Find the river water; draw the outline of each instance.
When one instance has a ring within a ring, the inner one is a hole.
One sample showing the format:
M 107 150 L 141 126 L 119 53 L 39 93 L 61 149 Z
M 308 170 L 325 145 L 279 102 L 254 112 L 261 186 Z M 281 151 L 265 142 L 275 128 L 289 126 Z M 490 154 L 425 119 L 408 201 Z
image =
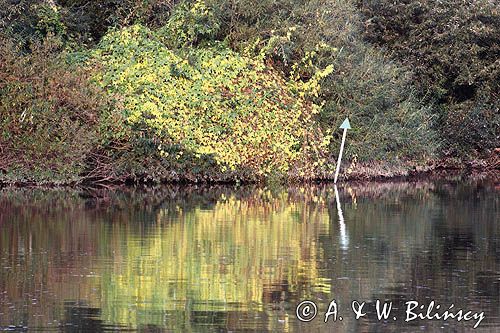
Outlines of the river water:
M 86 332 L 121 331 L 164 332 L 469 332 L 483 315 L 475 332 L 500 332 L 500 187 L 492 181 L 435 180 L 428 181 L 377 183 L 348 183 L 335 188 L 332 184 L 300 185 L 290 187 L 228 186 L 168 186 L 153 188 L 91 189 L 0 189 L 0 330 L 25 331 Z M 407 320 L 411 300 L 427 308 L 432 301 L 443 309 L 471 311 L 468 319 Z M 378 320 L 376 308 L 377 300 L 393 307 L 389 317 Z M 309 322 L 302 322 L 314 309 L 311 303 L 303 303 L 297 314 L 297 305 L 306 300 L 316 303 L 317 316 Z M 352 305 L 366 303 L 360 310 L 364 315 L 356 320 Z M 337 313 L 324 321 L 328 306 Z

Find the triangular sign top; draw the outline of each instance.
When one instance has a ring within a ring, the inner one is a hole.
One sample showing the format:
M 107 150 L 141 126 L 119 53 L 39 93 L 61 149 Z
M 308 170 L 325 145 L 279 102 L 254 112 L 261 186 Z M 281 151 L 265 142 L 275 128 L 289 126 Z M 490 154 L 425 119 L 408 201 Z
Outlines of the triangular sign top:
M 346 118 L 343 122 L 340 127 L 342 129 L 351 129 L 350 123 L 348 118 Z

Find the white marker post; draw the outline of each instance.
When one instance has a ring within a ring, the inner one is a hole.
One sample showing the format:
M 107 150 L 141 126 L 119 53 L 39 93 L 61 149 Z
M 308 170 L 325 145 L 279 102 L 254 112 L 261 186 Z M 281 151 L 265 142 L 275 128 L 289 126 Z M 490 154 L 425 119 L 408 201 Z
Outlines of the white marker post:
M 348 118 L 346 118 L 339 128 L 344 129 L 342 139 L 340 150 L 337 162 L 336 170 L 334 178 L 334 183 L 336 183 L 338 178 L 340 167 L 346 137 L 348 128 L 349 129 L 351 129 L 350 123 Z

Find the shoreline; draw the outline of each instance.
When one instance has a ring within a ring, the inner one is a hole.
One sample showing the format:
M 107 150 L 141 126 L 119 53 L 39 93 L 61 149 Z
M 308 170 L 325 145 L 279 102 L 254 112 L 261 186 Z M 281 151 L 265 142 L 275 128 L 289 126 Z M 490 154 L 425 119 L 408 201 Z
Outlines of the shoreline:
M 490 158 L 465 162 L 456 160 L 437 160 L 424 165 L 413 162 L 407 162 L 396 165 L 380 161 L 361 163 L 351 170 L 344 170 L 345 174 L 341 174 L 340 181 L 357 182 L 412 181 L 426 179 L 443 179 L 453 176 L 467 176 L 475 178 L 487 178 L 500 182 L 500 154 L 498 153 Z M 105 181 L 70 181 L 66 182 L 50 181 L 45 182 L 27 181 L 8 181 L 0 178 L 0 189 L 7 188 L 54 188 L 77 187 L 100 188 L 109 188 L 125 186 L 135 186 L 140 185 L 148 187 L 167 185 L 242 185 L 276 183 L 286 184 L 315 183 L 333 183 L 333 174 L 327 174 L 314 179 L 295 179 L 254 181 L 236 180 L 232 179 L 210 180 L 202 179 L 194 181 L 190 179 L 180 177 L 176 179 L 162 179 L 158 181 L 151 181 L 149 175 L 145 174 L 133 179 L 114 178 L 110 177 Z

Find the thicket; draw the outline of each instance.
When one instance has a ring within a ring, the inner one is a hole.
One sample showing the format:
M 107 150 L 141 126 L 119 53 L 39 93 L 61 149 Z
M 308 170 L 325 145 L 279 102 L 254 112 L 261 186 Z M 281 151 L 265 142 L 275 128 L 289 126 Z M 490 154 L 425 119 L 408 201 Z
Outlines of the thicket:
M 378 2 L 372 1 L 300 0 L 120 0 L 91 1 L 69 0 L 0 0 L 0 91 L 1 111 L 0 166 L 5 178 L 47 180 L 51 178 L 89 180 L 149 178 L 155 180 L 246 180 L 277 176 L 308 178 L 327 176 L 333 168 L 340 141 L 339 125 L 347 115 L 352 123 L 346 155 L 348 160 L 425 160 L 441 149 L 450 154 L 491 149 L 499 142 L 498 77 L 498 5 L 492 2 L 424 1 Z
M 106 34 L 109 28 L 126 26 L 136 23 L 143 23 L 150 27 L 158 28 L 164 25 L 178 0 L 0 0 L 0 30 L 15 39 L 17 43 L 27 46 L 33 41 L 43 38 L 49 33 L 56 34 L 67 43 L 71 42 L 73 47 L 94 46 Z
M 233 48 L 241 50 L 250 42 L 257 42 L 266 52 L 268 63 L 288 75 L 296 65 L 301 77 L 306 78 L 311 76 L 310 68 L 333 65 L 334 71 L 322 81 L 318 100 L 326 102 L 316 119 L 322 128 L 332 130 L 337 134 L 330 147 L 331 154 L 336 154 L 340 140 L 338 126 L 347 115 L 351 120 L 354 129 L 349 132 L 350 140 L 347 149 L 348 159 L 356 156 L 358 160 L 388 159 L 393 160 L 413 158 L 423 160 L 432 155 L 438 145 L 437 139 L 431 127 L 434 120 L 431 108 L 418 97 L 408 72 L 381 52 L 363 41 L 363 27 L 359 12 L 351 1 L 329 0 L 293 0 L 283 1 L 263 0 L 258 2 L 251 0 L 207 0 L 215 9 L 221 28 L 220 36 L 226 36 Z M 300 61 L 310 53 L 316 54 L 307 63 Z
M 29 54 L 23 54 L 21 49 L 8 40 L 0 38 L 0 172 L 6 173 L 13 179 L 33 179 L 34 174 L 39 181 L 61 181 L 78 179 L 86 167 L 91 153 L 100 142 L 100 127 L 106 123 L 103 115 L 110 110 L 107 99 L 100 90 L 89 83 L 90 74 L 80 67 L 66 65 L 64 58 L 65 53 L 61 52 L 61 44 L 57 39 L 51 38 L 40 44 L 32 44 Z
M 423 1 L 407 0 L 397 2 L 386 0 L 379 1 L 361 0 L 357 2 L 364 17 L 364 36 L 370 42 L 387 49 L 391 54 L 413 70 L 415 82 L 428 103 L 433 103 L 437 117 L 436 128 L 444 142 L 443 153 L 454 155 L 475 152 L 488 154 L 493 148 L 500 146 L 500 2 L 492 0 L 468 0 L 464 1 L 450 0 L 427 0 Z
M 185 158 L 182 164 L 175 160 L 162 158 L 152 132 L 136 130 L 128 124 L 122 107 L 121 96 L 104 91 L 94 80 L 100 71 L 96 63 L 82 64 L 82 54 L 66 50 L 60 38 L 50 35 L 42 41 L 31 43 L 29 51 L 8 39 L 0 38 L 0 125 L 0 179 L 9 182 L 64 183 L 124 181 L 142 179 L 148 181 L 196 179 L 196 169 L 205 167 L 203 176 L 216 178 L 215 168 L 209 169 L 210 164 Z
M 250 48 L 247 55 L 232 51 L 222 43 L 212 42 L 212 31 L 217 25 L 206 25 L 212 13 L 201 0 L 191 6 L 180 6 L 165 26 L 154 32 L 140 25 L 113 30 L 103 38 L 96 49 L 89 52 L 54 51 L 44 43 L 39 48 L 34 40 L 29 45 L 33 48 L 25 52 L 19 47 L 5 45 L 2 91 L 3 168 L 8 178 L 37 181 L 80 178 L 96 180 L 130 178 L 134 176 L 173 180 L 178 179 L 239 179 L 252 180 L 276 176 L 281 177 L 312 178 L 322 168 L 326 168 L 328 137 L 312 119 L 321 107 L 309 98 L 319 90 L 319 80 L 329 74 L 331 67 L 318 71 L 305 82 L 297 78 L 288 80 L 263 62 L 262 54 Z M 50 37 L 45 41 L 62 40 L 59 47 L 66 46 L 64 36 Z M 21 160 L 15 158 L 16 152 L 22 152 Z
M 314 177 L 318 168 L 323 167 L 328 157 L 325 147 L 329 144 L 329 136 L 322 133 L 312 117 L 319 112 L 320 106 L 311 102 L 308 96 L 316 94 L 319 89 L 318 81 L 329 73 L 331 67 L 318 71 L 308 81 L 286 80 L 278 73 L 265 65 L 259 57 L 239 54 L 218 43 L 188 50 L 167 48 L 172 32 L 169 25 L 157 34 L 139 24 L 128 28 L 112 32 L 104 37 L 90 60 L 101 64 L 103 71 L 94 78 L 105 89 L 122 97 L 123 111 L 129 124 L 137 131 L 146 131 L 153 134 L 161 158 L 183 161 L 186 153 L 202 160 L 208 158 L 216 162 L 222 173 L 228 171 L 244 173 L 250 178 L 256 178 L 285 175 L 304 178 Z M 187 32 L 181 40 L 182 44 L 194 42 Z

